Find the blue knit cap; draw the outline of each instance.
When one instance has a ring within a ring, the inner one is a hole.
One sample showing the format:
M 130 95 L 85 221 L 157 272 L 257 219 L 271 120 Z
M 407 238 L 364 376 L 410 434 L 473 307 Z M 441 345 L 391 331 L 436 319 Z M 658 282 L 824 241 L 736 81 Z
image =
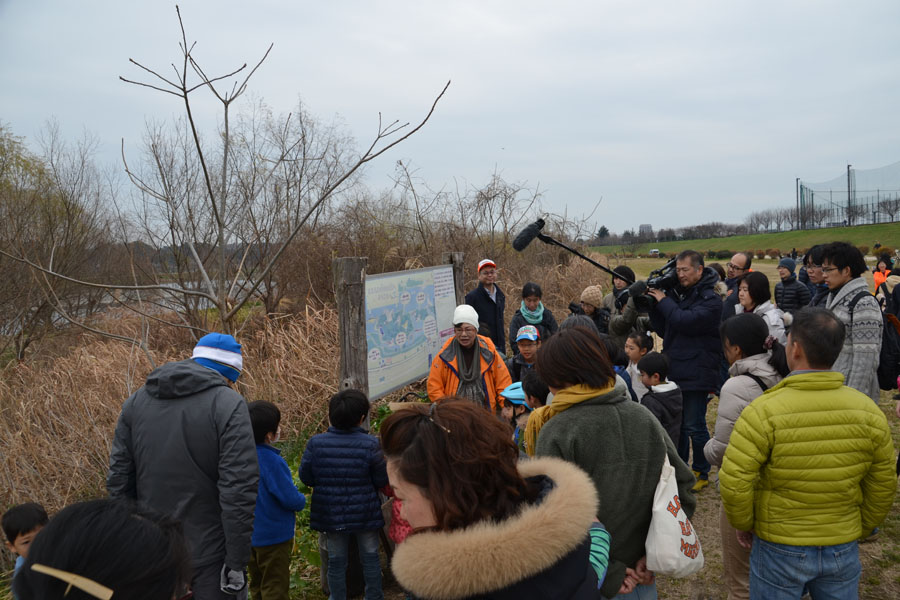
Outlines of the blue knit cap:
M 218 372 L 233 382 L 237 380 L 241 373 L 242 365 L 241 345 L 230 335 L 218 333 L 212 333 L 204 336 L 199 340 L 193 351 L 192 358 L 195 362 Z

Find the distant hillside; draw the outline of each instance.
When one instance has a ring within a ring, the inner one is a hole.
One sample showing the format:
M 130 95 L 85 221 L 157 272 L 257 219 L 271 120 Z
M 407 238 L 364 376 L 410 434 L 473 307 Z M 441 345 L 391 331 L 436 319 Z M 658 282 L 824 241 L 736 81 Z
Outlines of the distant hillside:
M 695 240 L 685 240 L 637 244 L 636 253 L 646 255 L 653 248 L 665 253 L 675 253 L 689 248 L 700 251 L 713 250 L 723 250 L 742 251 L 762 249 L 778 248 L 784 253 L 789 253 L 793 247 L 799 251 L 817 244 L 835 241 L 846 241 L 858 246 L 863 245 L 872 248 L 877 241 L 884 246 L 895 248 L 900 247 L 900 222 L 881 224 L 782 232 Z M 594 251 L 607 254 L 623 252 L 623 245 L 593 246 Z

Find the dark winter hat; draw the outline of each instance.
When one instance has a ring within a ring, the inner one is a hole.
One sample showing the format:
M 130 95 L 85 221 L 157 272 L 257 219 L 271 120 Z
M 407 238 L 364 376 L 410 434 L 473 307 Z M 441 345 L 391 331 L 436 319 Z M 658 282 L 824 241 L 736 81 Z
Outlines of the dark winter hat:
M 532 282 L 528 282 L 523 286 L 522 293 L 522 298 L 526 298 L 530 296 L 535 296 L 542 299 L 542 290 L 540 286 L 536 283 Z
M 778 267 L 783 267 L 787 269 L 790 273 L 794 273 L 796 268 L 796 264 L 794 260 L 788 257 L 783 257 L 778 264 Z
M 217 333 L 213 333 L 205 335 L 199 340 L 193 351 L 192 358 L 195 362 L 218 372 L 233 382 L 237 380 L 241 373 L 242 367 L 242 359 L 241 346 L 232 335 Z
M 623 265 L 614 268 L 613 272 L 624 277 L 620 278 L 629 283 L 635 281 L 635 273 L 630 267 Z M 617 279 L 614 276 L 613 279 Z

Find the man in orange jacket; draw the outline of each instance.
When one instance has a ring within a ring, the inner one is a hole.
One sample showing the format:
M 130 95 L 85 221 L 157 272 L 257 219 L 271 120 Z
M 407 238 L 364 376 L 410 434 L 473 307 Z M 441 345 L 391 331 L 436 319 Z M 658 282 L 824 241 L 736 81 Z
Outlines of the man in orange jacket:
M 456 396 L 464 398 L 499 415 L 500 408 L 498 401 L 499 393 L 512 383 L 508 370 L 490 338 L 478 335 L 478 315 L 474 308 L 468 305 L 460 305 L 455 309 L 453 319 L 455 335 L 446 342 L 432 363 L 427 385 L 429 399 L 434 402 L 446 396 Z

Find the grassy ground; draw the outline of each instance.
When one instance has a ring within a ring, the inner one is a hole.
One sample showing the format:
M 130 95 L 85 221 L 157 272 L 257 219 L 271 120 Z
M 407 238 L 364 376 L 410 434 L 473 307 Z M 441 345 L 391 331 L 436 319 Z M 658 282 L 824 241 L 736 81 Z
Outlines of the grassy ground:
M 900 248 L 900 223 L 884 223 L 882 224 L 783 232 L 708 239 L 667 242 L 655 242 L 637 245 L 635 253 L 646 255 L 650 249 L 657 249 L 665 253 L 675 253 L 687 249 L 693 249 L 698 251 L 715 250 L 725 250 L 740 251 L 775 248 L 781 249 L 783 253 L 788 253 L 792 248 L 803 249 L 818 244 L 834 241 L 846 241 L 856 245 L 874 246 L 876 241 L 892 248 Z M 593 247 L 594 251 L 602 253 L 623 253 L 622 245 Z

